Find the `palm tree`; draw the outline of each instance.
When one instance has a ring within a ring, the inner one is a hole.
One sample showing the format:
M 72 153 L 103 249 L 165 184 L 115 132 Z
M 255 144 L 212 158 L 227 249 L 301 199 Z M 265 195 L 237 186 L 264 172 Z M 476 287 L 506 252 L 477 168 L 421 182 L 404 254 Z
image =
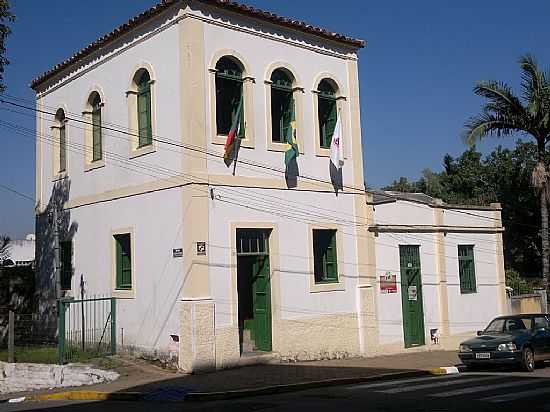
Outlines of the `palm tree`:
M 537 165 L 532 174 L 532 183 L 540 198 L 542 253 L 542 271 L 544 288 L 548 289 L 550 269 L 550 252 L 548 220 L 548 201 L 550 201 L 550 183 L 548 167 L 545 161 L 546 145 L 550 138 L 550 73 L 542 71 L 533 56 L 525 55 L 519 59 L 522 76 L 522 99 L 515 96 L 507 84 L 494 81 L 482 81 L 475 86 L 474 93 L 486 99 L 481 113 L 469 119 L 465 126 L 464 137 L 469 144 L 473 145 L 476 141 L 488 136 L 508 136 L 519 132 L 533 137 L 537 144 Z

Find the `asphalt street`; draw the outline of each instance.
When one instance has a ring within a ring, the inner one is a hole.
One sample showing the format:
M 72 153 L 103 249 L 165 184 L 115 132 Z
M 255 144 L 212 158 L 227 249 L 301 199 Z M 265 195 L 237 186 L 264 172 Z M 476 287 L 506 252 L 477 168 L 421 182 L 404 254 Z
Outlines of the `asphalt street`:
M 521 372 L 468 372 L 455 375 L 431 376 L 311 390 L 279 395 L 265 396 L 236 400 L 194 403 L 158 402 L 26 402 L 19 404 L 0 404 L 0 411 L 7 411 L 90 412 L 94 411 L 119 412 L 130 411 L 134 412 L 147 411 L 235 411 L 294 411 L 299 410 L 332 411 L 336 410 L 347 411 L 377 412 L 408 411 L 416 412 L 427 411 L 441 412 L 446 411 L 526 411 L 550 411 L 550 366 L 530 374 Z

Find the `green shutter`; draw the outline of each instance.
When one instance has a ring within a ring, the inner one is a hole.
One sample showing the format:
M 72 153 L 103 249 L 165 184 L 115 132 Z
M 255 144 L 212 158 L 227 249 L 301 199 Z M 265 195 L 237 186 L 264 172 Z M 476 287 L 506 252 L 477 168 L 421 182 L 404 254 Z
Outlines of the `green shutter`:
M 473 245 L 458 245 L 458 261 L 459 267 L 460 289 L 462 294 L 469 293 L 475 293 L 476 291 L 475 265 L 474 256 Z
M 144 76 L 144 77 L 138 86 L 137 106 L 138 118 L 138 131 L 139 135 L 138 148 L 152 144 L 152 133 L 151 110 L 151 90 L 148 76 Z
M 99 105 L 96 107 L 94 107 L 92 114 L 92 161 L 96 161 L 101 160 L 102 156 L 102 141 L 101 118 L 101 109 Z
M 314 229 L 313 232 L 314 268 L 315 283 L 331 283 L 338 282 L 337 254 L 336 235 L 336 230 L 328 230 Z
M 60 272 L 61 278 L 61 290 L 71 290 L 71 281 L 73 272 L 72 263 L 72 241 L 61 241 L 59 245 L 60 249 L 59 248 L 61 268 Z
M 59 172 L 63 172 L 66 171 L 66 130 L 64 122 L 59 129 Z
M 318 101 L 319 113 L 320 146 L 323 148 L 330 148 L 332 136 L 333 135 L 337 120 L 337 108 L 336 99 L 333 97 L 320 96 Z
M 114 235 L 115 240 L 116 254 L 116 289 L 132 289 L 132 274 L 131 251 L 131 238 L 130 234 Z

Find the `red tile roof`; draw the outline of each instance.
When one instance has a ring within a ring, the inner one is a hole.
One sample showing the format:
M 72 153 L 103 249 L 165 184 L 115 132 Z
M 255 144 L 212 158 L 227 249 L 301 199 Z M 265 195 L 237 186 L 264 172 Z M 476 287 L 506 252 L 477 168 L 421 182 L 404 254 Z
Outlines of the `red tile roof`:
M 197 0 L 202 3 L 222 8 L 236 12 L 240 14 L 266 21 L 271 23 L 318 36 L 322 38 L 334 41 L 356 48 L 364 47 L 365 41 L 329 31 L 322 28 L 310 25 L 302 21 L 292 19 L 279 16 L 273 13 L 261 10 L 229 0 Z M 161 0 L 159 3 L 123 24 L 107 34 L 101 37 L 64 61 L 32 80 L 31 86 L 34 90 L 41 84 L 51 78 L 64 69 L 87 56 L 124 34 L 161 13 L 180 0 Z

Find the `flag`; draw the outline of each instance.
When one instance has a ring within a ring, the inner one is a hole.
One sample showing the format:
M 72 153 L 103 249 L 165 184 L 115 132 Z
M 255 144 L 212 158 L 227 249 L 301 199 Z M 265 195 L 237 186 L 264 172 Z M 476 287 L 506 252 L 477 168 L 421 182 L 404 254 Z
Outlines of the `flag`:
M 285 153 L 285 166 L 288 167 L 290 163 L 299 156 L 299 150 L 296 138 L 296 123 L 294 107 L 294 101 L 291 102 L 292 106 L 290 124 L 287 131 L 286 138 L 286 142 L 289 146 Z
M 224 156 L 223 156 L 225 164 L 229 167 L 232 162 L 236 158 L 239 144 L 236 140 L 240 131 L 241 121 L 241 115 L 243 103 L 242 96 L 241 98 L 232 122 L 231 128 L 228 134 L 224 148 Z
M 337 122 L 333 134 L 330 149 L 330 160 L 333 165 L 338 169 L 342 167 L 344 163 L 343 142 L 342 140 L 343 136 L 341 121 L 340 115 L 338 115 Z

